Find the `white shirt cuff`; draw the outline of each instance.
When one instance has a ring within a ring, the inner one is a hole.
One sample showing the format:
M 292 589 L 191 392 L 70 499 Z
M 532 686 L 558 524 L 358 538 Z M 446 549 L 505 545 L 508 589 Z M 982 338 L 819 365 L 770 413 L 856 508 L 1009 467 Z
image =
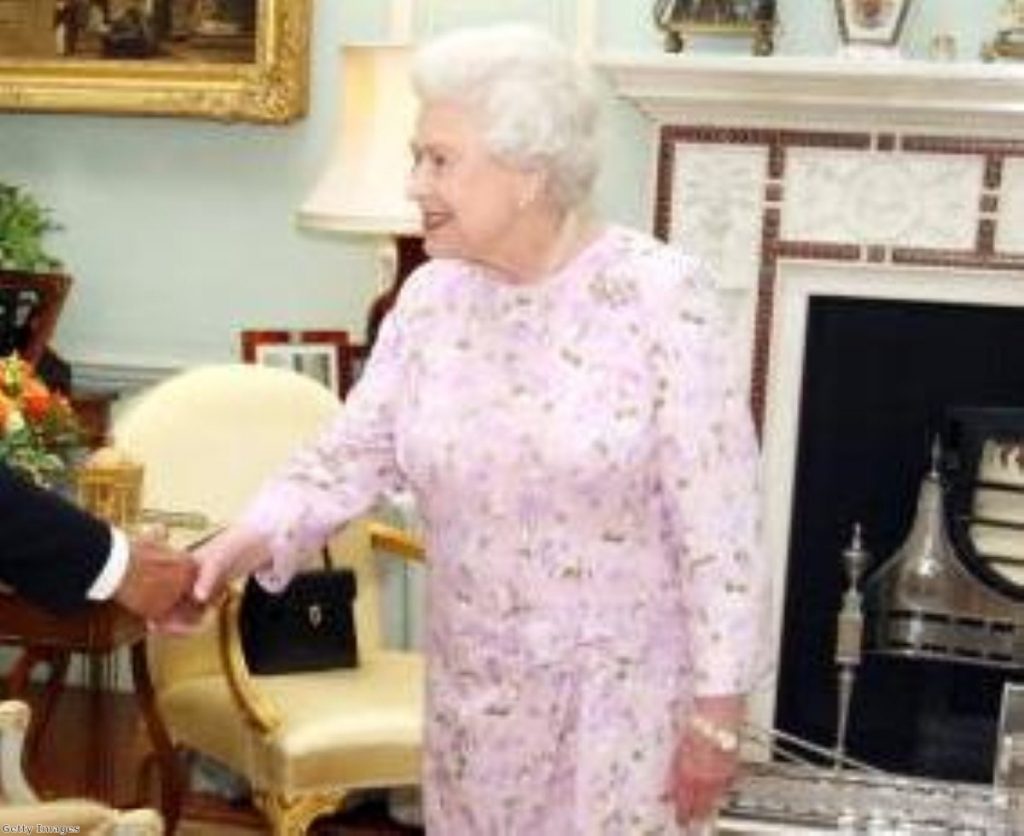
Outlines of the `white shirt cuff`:
M 87 598 L 91 600 L 107 600 L 111 597 L 120 585 L 127 571 L 130 555 L 130 549 L 126 535 L 120 530 L 116 528 L 111 528 L 111 547 L 107 562 L 87 592 Z

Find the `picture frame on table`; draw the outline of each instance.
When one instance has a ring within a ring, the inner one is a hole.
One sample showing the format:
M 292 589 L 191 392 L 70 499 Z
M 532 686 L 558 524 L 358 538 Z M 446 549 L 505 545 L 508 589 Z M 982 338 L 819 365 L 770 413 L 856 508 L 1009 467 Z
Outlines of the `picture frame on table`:
M 310 377 L 321 383 L 343 399 L 352 385 L 355 373 L 357 349 L 349 340 L 348 332 L 341 330 L 306 330 L 296 331 L 281 329 L 260 330 L 247 328 L 241 332 L 242 360 L 247 362 L 288 369 Z
M 847 46 L 857 46 L 894 47 L 898 44 L 913 0 L 835 0 L 836 13 L 841 41 Z

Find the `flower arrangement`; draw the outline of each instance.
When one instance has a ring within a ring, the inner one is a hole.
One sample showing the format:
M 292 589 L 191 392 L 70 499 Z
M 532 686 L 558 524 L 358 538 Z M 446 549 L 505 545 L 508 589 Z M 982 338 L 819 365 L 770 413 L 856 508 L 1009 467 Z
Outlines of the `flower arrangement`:
M 82 429 L 68 401 L 62 394 L 51 391 L 36 374 L 32 366 L 14 353 L 0 359 L 0 460 L 35 483 L 44 486 L 52 486 L 65 473 L 71 454 L 82 445 Z

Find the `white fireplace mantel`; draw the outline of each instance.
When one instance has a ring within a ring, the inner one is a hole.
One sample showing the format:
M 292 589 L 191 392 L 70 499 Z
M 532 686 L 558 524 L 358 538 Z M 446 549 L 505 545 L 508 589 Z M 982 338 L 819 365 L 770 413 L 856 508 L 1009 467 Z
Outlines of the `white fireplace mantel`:
M 616 93 L 631 102 L 656 123 L 692 122 L 694 117 L 733 121 L 737 118 L 795 122 L 827 120 L 831 124 L 869 117 L 880 122 L 909 126 L 923 123 L 933 128 L 955 125 L 960 133 L 975 131 L 980 118 L 986 132 L 1024 132 L 1024 64 L 941 63 L 916 60 L 778 56 L 765 58 L 745 56 L 606 53 L 596 57 L 595 64 L 609 78 Z
M 764 544 L 774 569 L 777 637 L 781 646 L 798 449 L 805 324 L 811 297 L 825 295 L 1024 308 L 1024 64 L 935 63 L 912 60 L 633 54 L 607 54 L 594 60 L 618 96 L 641 110 L 656 133 L 650 188 L 654 232 L 704 258 L 718 278 L 720 295 L 736 322 L 735 337 L 751 358 L 751 401 L 762 428 Z M 774 683 L 766 683 L 753 702 L 752 719 L 769 726 L 774 716 Z

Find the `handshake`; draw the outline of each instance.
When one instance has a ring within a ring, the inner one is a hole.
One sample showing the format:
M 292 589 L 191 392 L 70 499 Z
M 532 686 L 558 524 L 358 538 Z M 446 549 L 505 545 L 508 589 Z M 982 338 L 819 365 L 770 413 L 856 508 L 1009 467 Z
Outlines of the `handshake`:
M 267 546 L 258 535 L 241 528 L 230 527 L 188 552 L 177 550 L 158 539 L 143 537 L 132 540 L 130 559 L 124 577 L 112 597 L 122 606 L 147 620 L 153 628 L 166 632 L 186 632 L 198 625 L 210 603 L 219 601 L 230 579 L 246 575 L 269 562 L 270 556 Z
M 193 616 L 188 620 L 197 621 L 205 608 L 192 595 L 199 572 L 199 564 L 192 554 L 175 549 L 165 543 L 152 539 L 139 538 L 131 540 L 129 560 L 124 574 L 112 597 L 123 607 L 153 624 L 160 624 L 173 616 L 188 612 Z

